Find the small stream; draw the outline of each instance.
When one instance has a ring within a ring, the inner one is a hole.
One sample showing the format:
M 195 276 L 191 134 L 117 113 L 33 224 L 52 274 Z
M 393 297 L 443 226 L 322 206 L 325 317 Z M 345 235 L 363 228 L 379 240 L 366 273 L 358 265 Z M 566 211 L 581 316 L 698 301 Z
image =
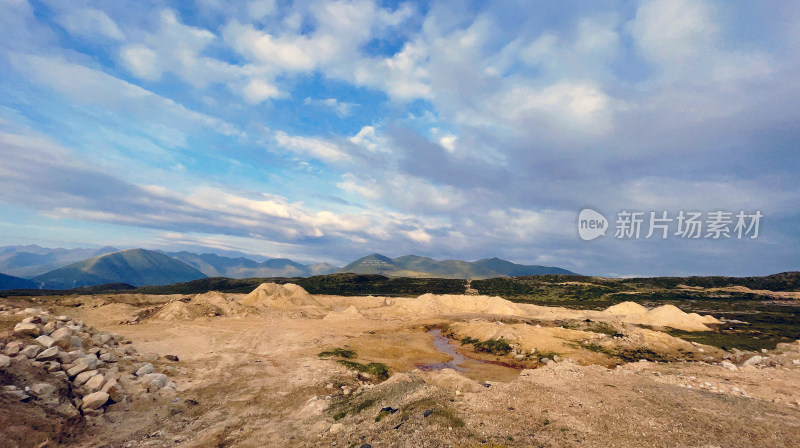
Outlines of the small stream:
M 420 370 L 439 370 L 448 368 L 463 372 L 468 369 L 460 366 L 468 359 L 456 351 L 455 347 L 451 345 L 449 339 L 442 334 L 440 329 L 429 330 L 428 333 L 434 336 L 434 345 L 437 350 L 452 357 L 450 361 L 419 366 Z

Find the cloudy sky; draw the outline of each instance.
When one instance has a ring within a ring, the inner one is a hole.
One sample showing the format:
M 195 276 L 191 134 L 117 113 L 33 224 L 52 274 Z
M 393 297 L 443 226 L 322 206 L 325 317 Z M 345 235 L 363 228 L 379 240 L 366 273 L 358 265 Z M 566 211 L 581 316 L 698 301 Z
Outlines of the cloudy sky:
M 704 1 L 700 0 L 469 2 L 294 1 L 270 0 L 122 1 L 0 0 L 0 244 L 82 247 L 105 245 L 252 254 L 341 264 L 375 251 L 392 257 L 407 254 L 471 260 L 495 256 L 522 263 L 556 265 L 582 273 L 604 275 L 768 274 L 800 268 L 800 5 L 791 1 Z M 619 211 L 666 212 L 672 218 L 680 211 L 763 213 L 758 238 L 682 239 L 671 227 L 666 238 L 615 238 L 614 229 Z M 585 206 L 600 212 L 612 222 L 606 236 L 587 242 L 578 238 L 577 215 Z

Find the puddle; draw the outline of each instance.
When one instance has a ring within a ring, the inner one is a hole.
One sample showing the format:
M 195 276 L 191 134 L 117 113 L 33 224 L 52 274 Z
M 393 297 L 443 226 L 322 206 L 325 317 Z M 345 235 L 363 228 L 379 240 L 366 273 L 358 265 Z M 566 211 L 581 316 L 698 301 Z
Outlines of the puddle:
M 464 372 L 468 370 L 461 365 L 469 359 L 456 351 L 454 346 L 450 344 L 449 339 L 442 334 L 440 329 L 429 330 L 428 333 L 434 336 L 434 347 L 440 352 L 446 354 L 453 358 L 449 361 L 440 363 L 429 364 L 418 366 L 422 370 L 441 370 L 447 368 L 453 369 L 457 371 Z

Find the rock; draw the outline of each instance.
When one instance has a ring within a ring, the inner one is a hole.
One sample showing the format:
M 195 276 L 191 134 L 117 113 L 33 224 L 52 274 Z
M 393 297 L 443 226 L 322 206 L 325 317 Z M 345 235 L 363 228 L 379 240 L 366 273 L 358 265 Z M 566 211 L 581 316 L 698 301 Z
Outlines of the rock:
M 722 367 L 729 370 L 734 371 L 738 370 L 738 368 L 736 366 L 736 365 L 729 361 L 725 360 L 723 360 L 721 364 Z
M 555 362 L 560 362 L 561 360 L 560 356 L 556 355 L 554 355 L 552 359 Z
M 55 361 L 50 361 L 46 363 L 46 367 L 47 371 L 53 373 L 61 370 L 61 365 L 59 362 Z
M 43 398 L 54 394 L 57 389 L 54 385 L 47 383 L 42 382 L 33 384 L 30 388 L 30 393 L 35 396 L 39 398 Z
M 93 342 L 94 342 L 99 345 L 104 345 L 111 341 L 112 337 L 109 333 L 97 333 L 91 338 Z
M 166 375 L 158 373 L 151 373 L 144 375 L 144 382 L 148 392 L 155 392 L 162 388 L 166 385 L 168 379 Z
M 329 431 L 331 434 L 335 434 L 339 432 L 340 432 L 343 427 L 343 424 L 339 423 L 335 423 L 330 427 Z
M 0 368 L 5 368 L 10 366 L 11 362 L 11 358 L 8 356 L 4 355 L 0 355 Z
M 526 357 L 524 355 L 520 354 L 516 355 L 514 357 L 515 360 L 522 360 Z
M 67 372 L 70 377 L 73 377 L 85 371 L 94 369 L 93 367 L 89 367 L 93 364 L 85 358 L 80 358 L 76 360 L 72 367 Z
M 118 357 L 115 353 L 111 352 L 107 352 L 100 355 L 99 359 L 102 361 L 107 362 L 114 363 L 112 362 L 117 362 L 119 358 Z
M 112 378 L 105 383 L 100 391 L 107 393 L 112 401 L 117 402 L 117 403 L 123 401 L 125 397 L 124 391 L 117 381 L 117 380 Z
M 424 417 L 426 418 L 433 414 L 433 410 L 431 409 L 429 409 L 424 411 L 423 416 Z
M 76 386 L 82 386 L 92 378 L 98 374 L 98 370 L 92 370 L 86 371 L 77 374 L 73 380 L 73 384 Z
M 37 336 L 36 340 L 39 344 L 46 348 L 48 348 L 52 347 L 55 341 L 52 337 L 46 335 L 42 335 L 38 337 Z
M 358 448 L 372 448 L 372 445 L 367 443 L 360 445 L 360 447 Z
M 24 347 L 23 343 L 19 341 L 15 341 L 7 344 L 4 349 L 3 353 L 8 356 L 14 356 L 18 354 L 20 350 Z
M 35 337 L 40 335 L 41 331 L 38 326 L 34 323 L 26 322 L 21 322 L 15 326 L 13 332 L 16 334 L 33 336 Z
M 54 331 L 50 334 L 50 338 L 54 339 L 54 344 L 60 348 L 65 351 L 69 351 L 72 346 L 72 332 L 69 328 L 63 327 Z
M 20 350 L 19 354 L 24 356 L 28 358 L 32 358 L 36 357 L 42 348 L 40 345 L 36 344 L 37 345 L 30 345 L 26 346 L 21 350 Z
M 754 366 L 760 364 L 764 359 L 763 357 L 759 355 L 755 355 L 750 358 L 743 363 L 742 362 L 741 367 Z
M 97 409 L 101 407 L 108 402 L 109 398 L 109 394 L 101 391 L 96 392 L 84 396 L 82 400 L 81 409 L 86 409 L 90 410 Z
M 180 361 L 179 360 L 178 356 L 174 355 L 165 355 L 164 358 L 170 361 L 176 362 Z
M 550 359 L 546 357 L 539 359 L 539 362 L 543 364 L 548 364 L 550 361 Z
M 89 379 L 85 384 L 86 388 L 91 391 L 96 391 L 101 390 L 102 386 L 104 385 L 105 379 L 103 375 L 98 373 Z
M 152 373 L 154 369 L 152 364 L 148 363 L 147 363 L 143 365 L 135 372 L 135 375 L 140 377 Z
M 78 336 L 73 335 L 72 337 L 71 335 L 71 345 L 73 348 L 77 348 L 79 349 L 83 347 L 82 339 Z
M 57 329 L 57 325 L 55 321 L 50 321 L 42 328 L 42 332 L 47 335 L 51 334 L 53 331 Z
M 52 373 L 53 378 L 60 380 L 67 381 L 69 377 L 68 376 L 66 372 L 62 371 L 57 371 Z
M 56 413 L 63 417 L 68 418 L 78 417 L 80 414 L 78 410 L 70 403 L 68 401 L 64 401 L 58 405 L 58 406 L 55 410 Z
M 36 355 L 36 359 L 40 361 L 51 361 L 57 359 L 60 351 L 58 347 L 51 347 Z

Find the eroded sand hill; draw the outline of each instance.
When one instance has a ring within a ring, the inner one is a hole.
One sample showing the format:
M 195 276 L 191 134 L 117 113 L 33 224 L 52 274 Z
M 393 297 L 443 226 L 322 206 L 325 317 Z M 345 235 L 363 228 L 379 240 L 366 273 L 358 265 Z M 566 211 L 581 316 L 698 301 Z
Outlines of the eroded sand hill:
M 130 357 L 117 372 L 131 384 L 129 399 L 105 405 L 99 415 L 69 423 L 75 432 L 69 446 L 190 446 L 295 447 L 361 446 L 366 443 L 374 447 L 527 446 L 800 446 L 800 344 L 785 344 L 768 353 L 729 352 L 676 338 L 659 329 L 688 327 L 708 332 L 712 319 L 662 307 L 649 310 L 630 302 L 600 312 L 517 304 L 495 297 L 425 295 L 415 298 L 313 296 L 295 285 L 264 285 L 247 295 L 211 293 L 188 297 L 142 297 L 116 305 L 111 296 L 65 307 L 50 305 L 54 315 L 63 313 L 131 342 L 130 346 L 156 361 Z M 135 373 L 146 361 L 167 372 L 177 388 L 174 398 L 139 390 Z M 419 370 L 453 359 L 435 345 L 432 327 L 450 336 L 448 346 L 466 360 L 452 370 Z M 509 345 L 501 352 L 481 351 L 480 341 L 503 340 Z M 0 319 L 10 330 L 21 317 L 0 312 Z M 50 426 L 29 430 L 39 446 Z M 47 408 L 36 399 L 13 406 L 27 406 L 45 413 Z M 347 359 L 337 355 L 317 356 L 320 352 L 351 353 Z M 14 367 L 30 361 L 16 358 L 9 361 Z M 117 319 L 120 315 L 144 316 L 136 320 Z M 161 361 L 166 353 L 180 361 Z

